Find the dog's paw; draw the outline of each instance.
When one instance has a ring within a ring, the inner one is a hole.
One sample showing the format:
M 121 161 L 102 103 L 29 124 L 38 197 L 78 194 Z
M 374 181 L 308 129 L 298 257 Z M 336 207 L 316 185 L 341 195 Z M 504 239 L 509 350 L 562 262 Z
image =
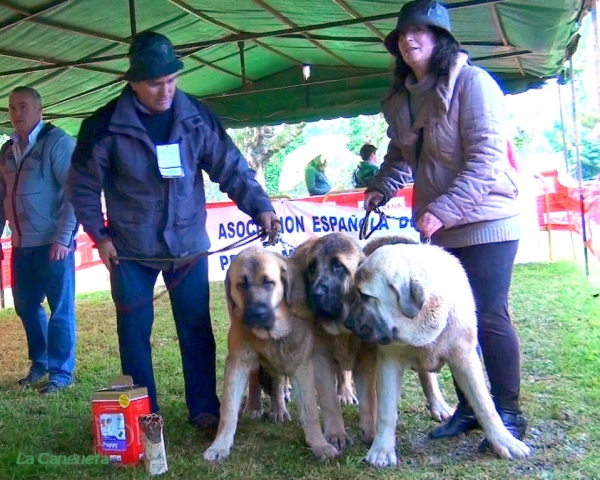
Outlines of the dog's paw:
M 531 455 L 531 450 L 526 444 L 509 434 L 499 439 L 490 440 L 490 443 L 494 452 L 500 457 L 504 459 L 525 459 Z
M 374 440 L 375 436 L 375 427 L 374 423 L 369 423 L 369 425 L 362 425 L 361 428 L 362 437 L 363 441 L 367 446 L 371 446 Z
M 332 445 L 341 452 L 352 445 L 352 439 L 347 435 L 345 431 L 344 432 L 334 433 L 325 433 L 325 437 L 328 443 Z
M 450 406 L 443 398 L 439 398 L 434 401 L 433 400 L 429 406 L 430 415 L 433 419 L 438 422 L 446 422 L 450 420 L 456 410 Z
M 358 402 L 359 403 L 357 398 L 351 390 L 344 390 L 340 392 L 338 392 L 338 398 L 340 405 L 358 405 Z
M 368 452 L 365 459 L 368 464 L 372 466 L 377 468 L 381 468 L 393 466 L 397 466 L 397 457 L 394 449 L 386 449 L 388 448 L 379 449 L 372 447 Z
M 320 461 L 323 461 L 334 458 L 340 455 L 340 451 L 333 446 L 329 443 L 325 442 L 326 443 L 320 443 L 312 446 L 311 450 L 315 458 Z
M 210 463 L 220 463 L 230 456 L 231 451 L 231 447 L 227 448 L 223 448 L 212 445 L 204 451 L 203 456 L 206 461 Z
M 273 422 L 291 422 L 291 416 L 285 406 L 280 406 L 282 407 L 275 408 L 270 411 L 268 415 L 269 420 Z
M 263 416 L 263 410 L 262 406 L 259 408 L 251 408 L 251 407 L 247 405 L 244 409 L 242 413 L 243 416 L 248 417 L 255 419 L 261 419 Z

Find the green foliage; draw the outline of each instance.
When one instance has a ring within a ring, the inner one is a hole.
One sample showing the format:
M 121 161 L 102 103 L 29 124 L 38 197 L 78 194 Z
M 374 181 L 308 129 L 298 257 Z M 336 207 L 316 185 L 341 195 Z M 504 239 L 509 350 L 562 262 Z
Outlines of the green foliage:
M 513 138 L 513 144 L 517 147 L 519 151 L 524 151 L 532 139 L 532 135 L 521 127 L 517 125 L 517 134 Z
M 251 167 L 258 171 L 263 171 L 273 156 L 284 148 L 302 134 L 305 124 L 305 122 L 295 124 L 284 124 L 273 126 L 248 127 L 240 129 L 230 129 L 229 134 L 235 144 L 245 157 Z
M 579 153 L 581 161 L 582 171 L 582 180 L 591 180 L 597 178 L 600 173 L 600 140 L 596 139 L 588 139 L 591 128 L 585 126 L 583 121 L 579 131 L 580 140 L 579 143 Z M 577 171 L 575 141 L 573 129 L 570 129 L 565 132 L 568 158 L 569 174 L 577 179 Z M 553 152 L 562 153 L 564 149 L 562 133 L 561 127 L 559 122 L 555 122 L 553 130 L 545 132 L 545 136 L 548 141 Z M 586 124 L 594 126 L 597 122 L 594 117 L 590 117 L 585 120 Z
M 297 135 L 281 150 L 275 153 L 265 167 L 265 171 L 266 189 L 269 195 L 275 195 L 279 194 L 279 179 L 284 162 L 287 155 L 306 143 L 306 138 L 302 135 Z
M 346 146 L 349 151 L 358 155 L 361 148 L 366 142 L 378 147 L 386 134 L 387 124 L 382 114 L 377 115 L 369 116 L 361 115 L 350 119 L 349 141 Z

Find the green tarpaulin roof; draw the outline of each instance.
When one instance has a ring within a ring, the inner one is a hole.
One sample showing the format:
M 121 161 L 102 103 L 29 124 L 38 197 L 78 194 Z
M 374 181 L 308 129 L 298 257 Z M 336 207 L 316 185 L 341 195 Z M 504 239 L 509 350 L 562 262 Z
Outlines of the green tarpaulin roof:
M 169 36 L 184 59 L 185 67 L 178 82 L 182 89 L 211 104 L 227 125 L 234 127 L 346 116 L 379 111 L 379 102 L 390 83 L 391 58 L 383 46 L 382 39 L 395 25 L 397 14 L 404 1 L 374 0 L 0 0 L 0 130 L 7 132 L 10 128 L 7 110 L 9 92 L 17 85 L 33 85 L 43 96 L 45 117 L 75 135 L 82 119 L 117 95 L 124 85 L 121 75 L 129 68 L 126 55 L 132 31 L 152 29 Z M 491 71 L 507 93 L 523 91 L 557 74 L 576 43 L 578 25 L 588 6 L 588 0 L 471 0 L 447 2 L 454 32 L 475 63 Z M 302 65 L 311 65 L 311 77 L 304 81 Z

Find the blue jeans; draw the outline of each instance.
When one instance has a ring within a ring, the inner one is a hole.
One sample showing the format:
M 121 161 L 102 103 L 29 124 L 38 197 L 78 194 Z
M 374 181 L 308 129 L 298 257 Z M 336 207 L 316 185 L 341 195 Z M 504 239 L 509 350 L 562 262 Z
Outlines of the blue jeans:
M 13 248 L 11 265 L 12 289 L 16 313 L 22 320 L 26 333 L 29 357 L 32 362 L 31 371 L 35 373 L 49 372 L 49 379 L 62 385 L 72 383 L 75 366 L 76 328 L 75 303 L 75 263 L 73 249 L 64 259 L 57 261 L 49 261 L 50 244 L 37 247 Z M 51 313 L 49 320 L 42 304 L 46 296 Z
M 208 259 L 201 258 L 173 270 L 166 270 L 162 272 L 169 295 L 181 352 L 186 401 L 190 420 L 202 413 L 219 415 L 219 402 L 216 392 L 216 350 L 209 309 Z M 159 408 L 152 362 L 152 352 L 150 340 L 154 317 L 153 298 L 153 289 L 160 270 L 142 265 L 133 261 L 122 261 L 117 265 L 113 265 L 111 273 L 111 288 L 116 310 L 122 374 L 131 375 L 135 383 L 147 387 L 152 411 L 157 412 Z

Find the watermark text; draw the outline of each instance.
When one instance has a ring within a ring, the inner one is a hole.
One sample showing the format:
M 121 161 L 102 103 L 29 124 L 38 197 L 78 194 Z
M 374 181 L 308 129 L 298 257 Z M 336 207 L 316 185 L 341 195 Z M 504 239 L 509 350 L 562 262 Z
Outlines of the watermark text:
M 105 465 L 110 463 L 110 460 L 108 456 L 98 454 L 90 455 L 79 455 L 75 454 L 69 455 L 57 455 L 47 452 L 34 455 L 19 453 L 16 462 L 17 465 L 32 465 L 36 464 L 45 465 L 97 465 L 101 464 Z

